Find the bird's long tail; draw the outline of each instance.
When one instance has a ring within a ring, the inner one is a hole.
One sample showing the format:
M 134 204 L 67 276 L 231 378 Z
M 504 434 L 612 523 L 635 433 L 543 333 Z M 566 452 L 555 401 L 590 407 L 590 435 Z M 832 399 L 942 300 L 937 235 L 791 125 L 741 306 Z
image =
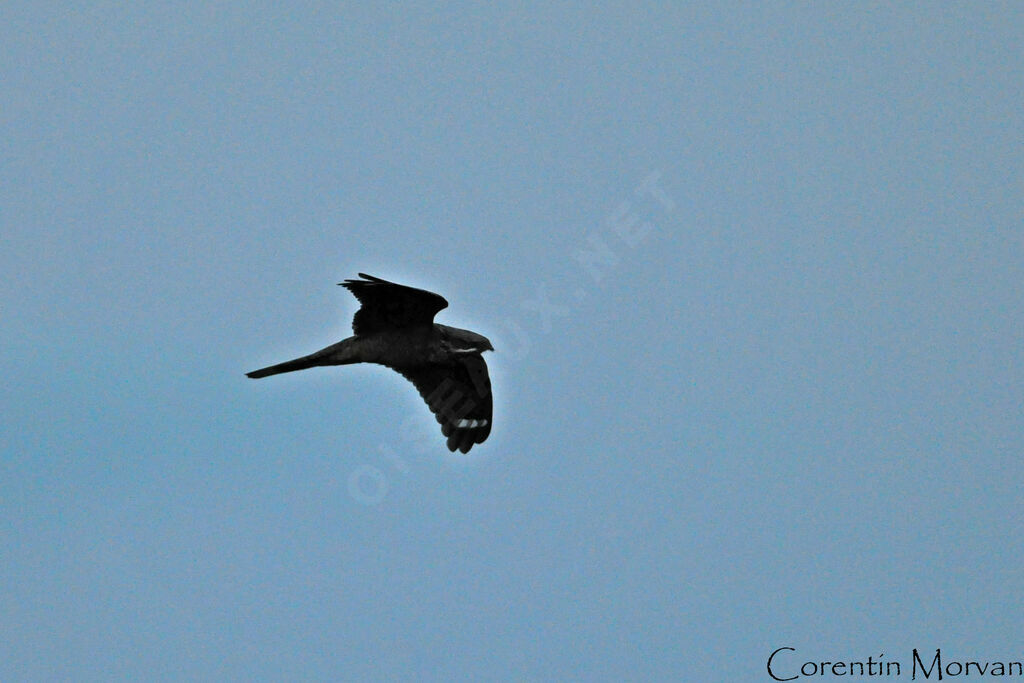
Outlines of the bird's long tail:
M 309 355 L 246 373 L 247 377 L 255 379 L 273 375 L 307 369 L 312 367 L 347 364 L 359 362 L 351 343 L 353 338 L 349 338 Z

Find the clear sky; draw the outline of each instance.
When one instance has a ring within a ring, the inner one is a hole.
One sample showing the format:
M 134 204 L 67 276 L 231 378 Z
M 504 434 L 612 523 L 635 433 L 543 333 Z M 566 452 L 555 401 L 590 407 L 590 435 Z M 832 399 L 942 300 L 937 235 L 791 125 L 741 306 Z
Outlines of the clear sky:
M 806 661 L 896 661 L 908 680 L 912 649 L 947 660 L 1021 661 L 1024 285 L 1022 149 L 1024 11 L 1019 3 L 641 5 L 637 4 L 395 4 L 343 9 L 338 3 L 5 3 L 0 13 L 0 370 L 0 680 L 769 680 L 766 659 L 778 647 L 784 676 Z M 357 301 L 335 283 L 360 271 L 439 292 L 451 302 L 437 320 L 487 335 L 496 406 L 492 437 L 468 456 L 449 455 L 434 419 L 406 380 L 376 365 L 321 369 L 252 381 L 243 372 L 305 354 L 347 336 Z

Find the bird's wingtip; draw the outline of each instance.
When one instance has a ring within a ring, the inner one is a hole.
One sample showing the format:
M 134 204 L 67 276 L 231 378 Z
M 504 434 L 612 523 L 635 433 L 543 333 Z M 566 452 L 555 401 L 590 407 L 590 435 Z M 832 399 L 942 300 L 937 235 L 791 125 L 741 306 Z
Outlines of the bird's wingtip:
M 365 284 L 366 282 L 387 283 L 387 281 L 377 277 L 360 272 L 356 274 L 360 279 L 350 278 L 343 281 L 344 282 L 336 283 L 340 286 L 348 286 L 352 284 Z

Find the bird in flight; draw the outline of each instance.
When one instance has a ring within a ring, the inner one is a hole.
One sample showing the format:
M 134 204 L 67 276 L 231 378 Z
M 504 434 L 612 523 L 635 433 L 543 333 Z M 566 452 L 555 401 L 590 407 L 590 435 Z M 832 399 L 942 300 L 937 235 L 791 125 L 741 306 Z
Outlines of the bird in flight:
M 433 317 L 449 304 L 444 298 L 435 293 L 394 283 L 359 272 L 359 279 L 348 279 L 338 284 L 349 290 L 362 305 L 353 318 L 354 335 L 309 355 L 247 373 L 253 379 L 320 366 L 371 363 L 383 365 L 398 372 L 413 383 L 440 424 L 450 452 L 458 450 L 465 454 L 476 444 L 484 443 L 491 431 L 492 399 L 488 370 L 481 353 L 494 350 L 488 339 L 471 331 L 434 323 Z

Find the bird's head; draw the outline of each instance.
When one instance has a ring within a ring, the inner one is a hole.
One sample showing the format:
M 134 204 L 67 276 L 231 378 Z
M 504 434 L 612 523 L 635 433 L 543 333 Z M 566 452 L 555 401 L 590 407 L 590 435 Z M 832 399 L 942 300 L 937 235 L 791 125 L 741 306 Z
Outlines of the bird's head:
M 453 350 L 465 353 L 470 352 L 481 353 L 485 351 L 493 351 L 494 349 L 490 341 L 484 336 L 471 331 L 442 325 L 437 325 Z

